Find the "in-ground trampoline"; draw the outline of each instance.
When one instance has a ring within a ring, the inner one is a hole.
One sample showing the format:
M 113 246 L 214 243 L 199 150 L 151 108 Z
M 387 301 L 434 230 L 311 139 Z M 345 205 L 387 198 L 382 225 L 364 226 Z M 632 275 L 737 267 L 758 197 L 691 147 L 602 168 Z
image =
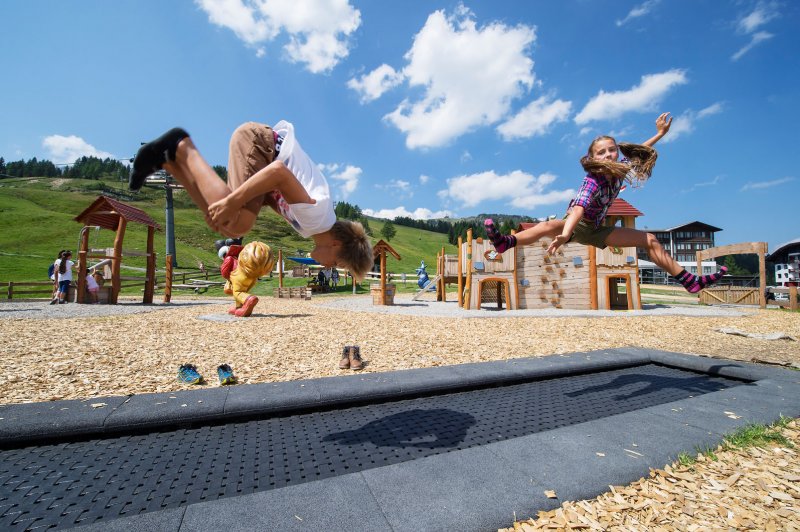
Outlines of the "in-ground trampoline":
M 628 483 L 676 458 L 679 453 L 717 444 L 722 435 L 748 422 L 770 422 L 782 415 L 797 416 L 800 411 L 800 373 L 742 363 L 661 352 L 624 349 L 539 358 L 195 391 L 0 407 L 0 527 L 4 530 L 46 530 L 85 526 L 98 530 L 298 529 L 443 530 L 456 523 L 465 530 L 496 529 L 569 500 L 596 496 L 612 484 Z M 556 490 L 559 500 L 546 499 L 544 490 Z

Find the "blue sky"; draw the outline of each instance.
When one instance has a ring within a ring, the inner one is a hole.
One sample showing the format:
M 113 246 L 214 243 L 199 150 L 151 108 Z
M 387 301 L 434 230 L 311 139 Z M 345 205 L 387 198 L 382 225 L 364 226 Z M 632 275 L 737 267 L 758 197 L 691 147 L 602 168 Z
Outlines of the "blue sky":
M 325 170 L 335 198 L 359 205 L 367 213 L 382 217 L 405 215 L 417 218 L 469 216 L 485 212 L 544 216 L 561 214 L 583 178 L 578 160 L 596 135 L 612 134 L 620 141 L 641 142 L 652 136 L 658 112 L 669 111 L 676 117 L 669 135 L 656 145 L 660 156 L 653 176 L 641 189 L 628 188 L 620 195 L 644 213 L 638 227 L 665 228 L 696 220 L 720 227 L 716 244 L 766 240 L 772 248 L 800 236 L 796 212 L 800 179 L 794 163 L 798 141 L 800 81 L 800 5 L 793 1 L 707 0 L 588 1 L 280 0 L 91 0 L 81 1 L 4 0 L 0 5 L 0 61 L 2 65 L 0 153 L 7 161 L 39 157 L 66 164 L 83 155 L 132 157 L 139 144 L 176 125 L 186 128 L 211 164 L 226 164 L 229 134 L 243 121 L 293 121 L 301 145 Z

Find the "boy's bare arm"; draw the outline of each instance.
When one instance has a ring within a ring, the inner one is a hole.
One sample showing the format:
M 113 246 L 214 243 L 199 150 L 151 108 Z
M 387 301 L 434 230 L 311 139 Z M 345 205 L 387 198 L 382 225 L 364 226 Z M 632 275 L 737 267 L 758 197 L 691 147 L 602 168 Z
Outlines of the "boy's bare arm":
M 315 203 L 306 190 L 282 161 L 274 161 L 253 175 L 240 186 L 224 198 L 210 205 L 208 209 L 209 216 L 216 224 L 228 220 L 236 219 L 236 215 L 241 208 L 250 201 L 256 198 L 262 197 L 273 191 L 279 191 L 289 204 L 300 203 Z M 269 206 L 276 207 L 271 202 Z

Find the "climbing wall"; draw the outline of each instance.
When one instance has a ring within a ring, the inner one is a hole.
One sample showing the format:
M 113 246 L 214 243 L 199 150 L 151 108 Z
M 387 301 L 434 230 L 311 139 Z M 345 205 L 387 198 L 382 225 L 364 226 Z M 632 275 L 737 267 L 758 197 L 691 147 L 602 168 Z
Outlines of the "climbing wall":
M 519 248 L 517 260 L 518 274 L 518 288 L 520 296 L 520 308 L 525 309 L 549 308 L 590 309 L 589 259 L 588 246 L 571 243 L 562 246 L 556 254 L 552 256 L 545 253 L 552 239 L 544 238 L 533 245 Z

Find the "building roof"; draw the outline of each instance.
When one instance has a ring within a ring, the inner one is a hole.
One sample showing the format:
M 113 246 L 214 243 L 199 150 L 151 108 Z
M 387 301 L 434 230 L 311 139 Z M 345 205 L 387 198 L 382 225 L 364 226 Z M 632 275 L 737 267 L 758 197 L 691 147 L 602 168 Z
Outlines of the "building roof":
M 778 258 L 782 255 L 786 254 L 800 251 L 800 237 L 791 241 L 782 244 L 776 247 L 776 249 L 771 253 L 766 256 L 766 261 L 775 262 L 772 257 Z
M 400 256 L 388 243 L 381 239 L 373 247 L 373 254 L 375 258 L 379 257 L 381 253 L 386 253 L 390 254 L 398 260 L 402 260 Z
M 698 221 L 694 221 L 682 224 L 669 228 L 664 229 L 654 228 L 646 228 L 647 232 L 670 232 L 689 228 L 691 225 L 693 228 L 697 228 L 714 232 L 722 231 L 723 229 Z
M 82 223 L 87 226 L 98 226 L 104 229 L 116 231 L 118 227 L 121 217 L 128 222 L 134 222 L 143 224 L 160 230 L 160 226 L 142 210 L 125 204 L 107 196 L 100 195 L 93 203 L 77 216 L 75 217 L 75 221 Z

